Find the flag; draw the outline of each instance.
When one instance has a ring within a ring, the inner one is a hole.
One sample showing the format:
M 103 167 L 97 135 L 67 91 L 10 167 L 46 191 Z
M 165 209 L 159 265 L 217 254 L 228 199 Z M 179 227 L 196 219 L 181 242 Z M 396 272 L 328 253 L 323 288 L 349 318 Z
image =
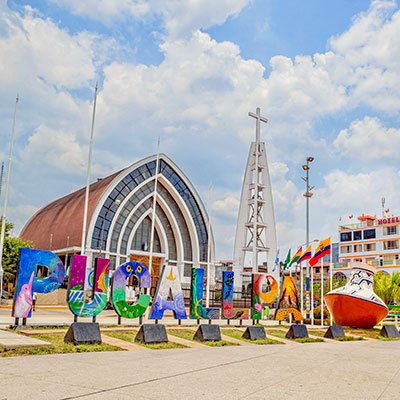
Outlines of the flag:
M 289 249 L 286 259 L 283 266 L 283 270 L 287 269 L 287 265 L 289 264 L 291 257 L 291 249 Z
M 310 259 L 309 264 L 310 266 L 314 266 L 320 258 L 324 257 L 326 255 L 331 253 L 331 239 L 330 237 L 320 242 L 317 247 L 312 258 Z
M 274 266 L 272 270 L 272 272 L 274 272 L 276 268 L 279 263 L 279 251 L 280 249 L 278 248 L 275 261 Z
M 297 262 L 298 264 L 298 261 L 300 258 L 302 254 L 302 245 L 290 261 L 288 265 L 288 269 L 289 268 L 291 267 L 293 263 Z
M 301 256 L 299 260 L 296 262 L 299 264 L 303 261 L 304 261 L 311 258 L 311 246 L 310 244 Z

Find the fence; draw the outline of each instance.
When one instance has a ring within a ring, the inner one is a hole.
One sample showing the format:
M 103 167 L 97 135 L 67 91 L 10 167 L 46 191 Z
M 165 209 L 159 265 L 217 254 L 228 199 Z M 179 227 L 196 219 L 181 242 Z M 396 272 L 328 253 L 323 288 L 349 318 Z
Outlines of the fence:
M 399 328 L 400 318 L 400 306 L 396 305 L 390 305 L 388 306 L 389 310 L 389 313 L 387 317 L 380 322 L 377 326 L 381 326 L 385 324 L 397 325 L 395 326 Z

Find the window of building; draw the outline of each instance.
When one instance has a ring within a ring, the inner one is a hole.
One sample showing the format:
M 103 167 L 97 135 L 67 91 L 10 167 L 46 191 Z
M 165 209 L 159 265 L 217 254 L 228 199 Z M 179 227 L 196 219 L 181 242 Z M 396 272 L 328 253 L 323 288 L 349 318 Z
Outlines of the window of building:
M 350 245 L 346 246 L 341 246 L 340 249 L 341 253 L 351 253 L 352 251 L 352 246 Z
M 397 240 L 390 240 L 388 241 L 384 241 L 384 250 L 389 250 L 398 249 L 399 247 L 399 241 Z
M 376 251 L 376 243 L 367 243 L 365 244 L 364 245 L 364 251 Z
M 364 239 L 372 239 L 376 238 L 376 230 L 374 229 L 367 229 L 369 230 L 364 230 Z
M 184 267 L 184 277 L 190 277 L 192 273 L 192 265 L 190 264 L 186 264 L 185 262 Z
M 342 242 L 349 241 L 353 240 L 351 238 L 351 232 L 342 232 L 340 235 L 340 241 Z
M 317 274 L 320 273 L 320 268 L 318 267 L 314 269 L 316 270 L 315 271 Z
M 396 225 L 394 226 L 387 226 L 383 227 L 383 235 L 393 235 L 398 233 L 398 226 Z
M 356 244 L 358 245 L 354 245 L 354 252 L 361 252 L 362 250 L 362 245 L 360 244 Z
M 354 231 L 353 234 L 353 240 L 362 240 L 362 231 Z

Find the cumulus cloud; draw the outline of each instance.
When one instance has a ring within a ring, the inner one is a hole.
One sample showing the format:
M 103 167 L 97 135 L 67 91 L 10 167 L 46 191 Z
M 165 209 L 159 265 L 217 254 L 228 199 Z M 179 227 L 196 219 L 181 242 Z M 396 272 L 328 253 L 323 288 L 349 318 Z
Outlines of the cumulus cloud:
M 214 211 L 219 214 L 226 215 L 233 217 L 237 217 L 238 214 L 239 204 L 240 203 L 237 197 L 234 197 L 230 195 L 224 199 L 215 201 L 212 205 L 212 211 Z
M 392 128 L 388 128 L 383 125 L 379 118 L 375 117 L 374 118 L 366 116 L 363 120 L 358 120 L 351 123 L 349 128 L 342 130 L 334 142 L 336 149 L 342 154 L 365 161 L 374 160 L 396 156 L 400 147 L 400 129 Z
M 77 0 L 50 0 L 54 3 L 71 11 L 73 14 L 80 15 L 109 24 L 116 20 L 128 17 L 138 18 L 143 16 L 150 12 L 149 2 L 144 0 L 87 0 L 83 1 Z
M 111 48 L 119 45 L 116 40 L 85 31 L 73 33 L 28 8 L 22 16 L 4 7 L 0 8 L 3 25 L 0 29 L 0 82 L 2 98 L 13 98 L 19 86 L 24 83 L 21 105 L 25 107 L 24 116 L 17 128 L 24 133 L 20 161 L 20 177 L 40 160 L 69 176 L 85 170 L 92 100 L 76 94 L 91 87 L 97 74 L 104 76 L 98 98 L 95 139 L 95 157 L 106 165 L 101 171 L 110 172 L 154 151 L 156 137 L 162 134 L 162 150 L 177 160 L 197 184 L 206 185 L 211 175 L 217 179 L 221 194 L 213 205 L 217 226 L 224 240 L 235 235 L 225 233 L 234 227 L 240 189 L 249 142 L 254 139 L 254 126 L 246 114 L 259 106 L 269 121 L 261 130 L 267 146 L 280 241 L 286 243 L 301 232 L 304 221 L 304 201 L 299 176 L 292 168 L 297 159 L 312 151 L 322 158 L 328 156 L 330 146 L 345 154 L 348 148 L 357 148 L 365 161 L 379 156 L 365 151 L 376 139 L 382 143 L 380 157 L 393 154 L 387 139 L 398 145 L 398 129 L 385 127 L 377 118 L 366 117 L 353 123 L 331 139 L 315 129 L 316 121 L 367 106 L 378 113 L 397 113 L 400 108 L 399 40 L 400 14 L 393 1 L 373 1 L 368 11 L 357 16 L 347 31 L 331 39 L 326 52 L 291 58 L 277 54 L 266 67 L 256 60 L 243 59 L 238 45 L 230 42 L 218 42 L 201 30 L 222 22 L 240 12 L 251 1 L 245 0 L 198 1 L 124 0 L 96 1 L 54 0 L 58 5 L 78 14 L 110 24 L 120 20 L 148 22 L 159 17 L 165 30 L 160 47 L 164 59 L 156 66 L 110 59 Z M 318 225 L 330 232 L 334 223 L 322 213 L 328 203 L 334 205 L 331 214 L 341 213 L 357 200 L 346 197 L 360 179 L 373 190 L 383 191 L 383 187 L 374 187 L 375 179 L 381 179 L 382 172 L 371 173 L 368 178 L 336 170 L 327 174 L 330 178 L 313 198 L 313 217 L 324 221 Z M 348 201 L 333 197 L 332 184 Z M 11 101 L 9 109 L 0 113 L 12 115 Z M 395 179 L 397 172 L 384 170 Z
M 45 126 L 39 126 L 28 140 L 28 144 L 23 152 L 23 158 L 28 161 L 41 164 L 44 163 L 53 168 L 58 168 L 64 172 L 72 172 L 80 174 L 88 167 L 85 164 L 85 159 L 87 156 L 78 142 L 74 133 L 70 132 L 56 131 Z
M 331 39 L 330 46 L 337 56 L 341 64 L 350 69 L 348 73 L 341 77 L 347 85 L 349 93 L 356 103 L 364 103 L 376 109 L 394 113 L 398 112 L 400 104 L 400 94 L 398 89 L 400 81 L 398 72 L 400 65 L 400 44 L 398 38 L 400 34 L 400 12 L 396 11 L 397 5 L 395 1 L 379 0 L 373 0 L 368 11 L 358 15 L 349 30 L 338 36 Z
M 214 25 L 222 24 L 229 16 L 233 16 L 239 13 L 252 0 L 221 0 L 217 1 L 211 0 L 146 0 L 89 0 L 85 1 L 75 0 L 50 0 L 60 6 L 66 8 L 75 14 L 85 16 L 91 19 L 98 20 L 106 24 L 110 24 L 119 20 L 129 18 L 137 19 L 150 18 L 160 15 L 169 36 L 174 37 L 189 35 L 194 31 L 198 29 L 206 29 Z

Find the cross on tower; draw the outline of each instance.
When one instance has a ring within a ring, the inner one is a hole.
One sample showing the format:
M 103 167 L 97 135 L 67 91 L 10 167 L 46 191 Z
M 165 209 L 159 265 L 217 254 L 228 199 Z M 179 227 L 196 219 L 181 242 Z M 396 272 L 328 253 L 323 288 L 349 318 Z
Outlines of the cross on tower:
M 265 143 L 260 141 L 260 128 L 261 122 L 265 123 L 269 122 L 266 118 L 261 116 L 260 108 L 256 108 L 256 113 L 248 112 L 249 116 L 256 119 L 256 137 L 250 146 L 249 154 L 244 177 L 237 224 L 234 249 L 234 270 L 243 273 L 244 268 L 248 267 L 250 255 L 252 258 L 252 268 L 253 272 L 258 272 L 258 254 L 263 254 L 263 259 L 267 260 L 268 271 L 273 274 L 278 283 L 278 273 L 271 270 L 274 265 L 276 250 L 276 239 L 275 220 L 273 206 L 272 194 L 266 154 Z M 235 279 L 235 287 L 240 287 L 241 283 L 241 279 Z
M 249 116 L 255 118 L 256 120 L 256 143 L 259 143 L 260 141 L 260 121 L 261 121 L 267 124 L 268 120 L 260 115 L 260 108 L 257 107 L 256 110 L 256 114 L 255 114 L 251 112 L 248 113 Z

